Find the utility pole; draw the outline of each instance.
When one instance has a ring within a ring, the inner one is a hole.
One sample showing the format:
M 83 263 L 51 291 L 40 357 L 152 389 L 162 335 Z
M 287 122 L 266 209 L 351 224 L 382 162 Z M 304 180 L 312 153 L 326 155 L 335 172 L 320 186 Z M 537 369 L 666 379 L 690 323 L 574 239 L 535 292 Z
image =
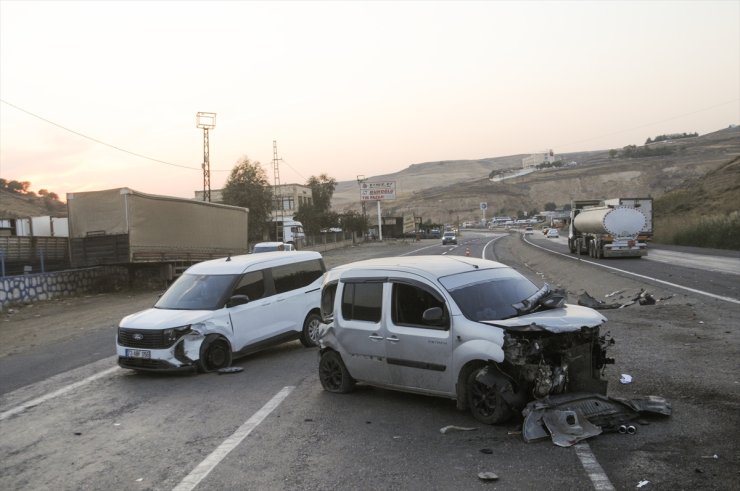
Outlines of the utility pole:
M 204 154 L 202 167 L 203 169 L 203 201 L 210 202 L 211 198 L 210 173 L 209 150 L 209 130 L 215 128 L 216 122 L 216 113 L 206 112 L 198 112 L 196 115 L 196 126 L 203 129 L 204 133 Z
M 273 202 L 276 203 L 277 209 L 275 213 L 276 227 L 276 240 L 282 242 L 284 238 L 283 229 L 284 231 L 284 207 L 279 172 L 279 161 L 277 149 L 277 144 L 275 140 L 273 140 L 273 164 L 274 186 L 274 197 Z
M 365 226 L 367 226 L 366 209 L 366 202 L 363 200 L 361 200 L 362 215 Z M 357 179 L 358 185 L 361 189 L 362 188 L 362 184 L 367 181 L 367 178 L 363 175 L 357 175 Z M 363 240 L 365 240 L 365 236 L 366 230 L 362 230 L 363 236 Z

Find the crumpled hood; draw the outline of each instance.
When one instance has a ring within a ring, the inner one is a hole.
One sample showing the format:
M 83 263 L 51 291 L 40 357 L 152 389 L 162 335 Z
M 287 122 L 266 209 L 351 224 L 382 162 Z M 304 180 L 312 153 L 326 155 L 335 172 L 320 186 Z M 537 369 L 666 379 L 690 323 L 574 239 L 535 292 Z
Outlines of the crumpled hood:
M 534 313 L 502 320 L 479 321 L 506 329 L 525 330 L 544 330 L 555 333 L 574 332 L 578 331 L 584 326 L 593 328 L 599 326 L 608 319 L 593 309 L 575 305 L 567 304 L 562 308 L 542 310 Z
M 135 329 L 164 329 L 178 327 L 201 322 L 206 320 L 213 315 L 213 311 L 205 310 L 175 310 L 151 308 L 130 315 L 123 318 L 119 324 L 119 327 Z

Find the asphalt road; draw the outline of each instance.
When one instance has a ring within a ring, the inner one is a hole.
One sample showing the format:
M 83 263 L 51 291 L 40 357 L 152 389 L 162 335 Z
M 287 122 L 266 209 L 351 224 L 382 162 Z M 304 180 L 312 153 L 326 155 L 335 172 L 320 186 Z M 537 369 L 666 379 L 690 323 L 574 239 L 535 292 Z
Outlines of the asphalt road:
M 727 416 L 737 410 L 737 363 L 731 356 L 737 336 L 734 330 L 727 359 L 716 366 L 736 368 L 721 380 L 709 380 L 705 374 L 695 375 L 701 380 L 677 380 L 677 390 L 670 383 L 682 369 L 673 346 L 646 335 L 623 344 L 623 358 L 641 369 L 633 372 L 649 388 L 664 387 L 666 397 L 674 397 L 677 414 L 669 419 L 652 422 L 632 437 L 615 434 L 600 435 L 584 447 L 563 449 L 548 442 L 522 443 L 518 421 L 497 427 L 481 425 L 467 413 L 457 411 L 453 401 L 364 387 L 345 395 L 325 393 L 317 378 L 317 349 L 305 349 L 296 341 L 236 361 L 245 371 L 226 375 L 143 375 L 116 368 L 110 326 L 101 325 L 78 338 L 0 358 L 3 385 L 0 397 L 0 489 L 230 489 L 634 489 L 641 481 L 648 480 L 642 489 L 734 489 L 738 479 L 737 416 Z M 442 254 L 471 255 L 509 261 L 520 245 L 518 237 L 466 233 L 458 246 L 443 246 L 434 240 L 383 251 L 389 254 Z M 662 274 L 676 282 L 692 280 L 688 288 L 709 288 L 731 274 L 663 263 L 651 273 L 651 261 L 619 261 L 619 266 L 635 264 L 641 275 Z M 539 257 L 536 252 L 516 267 L 536 281 L 549 260 L 568 271 L 571 260 L 556 255 Z M 708 417 L 693 388 L 681 393 L 688 383 L 709 386 L 719 399 L 711 401 L 722 413 Z M 645 315 L 659 316 L 684 312 L 685 305 L 675 305 L 676 310 L 619 312 L 615 322 L 633 330 L 634 318 Z M 593 275 L 590 285 L 601 284 L 615 272 L 580 263 L 578 277 Z M 688 423 L 702 416 L 712 422 L 697 435 Z M 493 470 L 501 478 L 495 482 L 482 482 L 477 473 Z M 438 430 L 450 424 L 476 429 L 443 434 Z M 735 402 L 722 401 L 721 392 L 735 389 Z M 710 440 L 714 434 L 728 435 L 724 443 Z M 740 317 L 734 304 L 730 304 L 732 322 Z M 720 326 L 714 345 L 723 346 Z M 707 296 L 711 306 L 722 305 L 722 301 Z M 557 246 L 543 238 L 532 242 Z M 673 375 L 655 365 L 665 363 Z M 592 455 L 596 466 L 584 464 Z M 695 349 L 680 341 L 678 348 Z M 727 297 L 728 290 L 711 290 Z M 636 276 L 633 281 L 650 284 Z M 642 343 L 645 353 L 636 353 Z

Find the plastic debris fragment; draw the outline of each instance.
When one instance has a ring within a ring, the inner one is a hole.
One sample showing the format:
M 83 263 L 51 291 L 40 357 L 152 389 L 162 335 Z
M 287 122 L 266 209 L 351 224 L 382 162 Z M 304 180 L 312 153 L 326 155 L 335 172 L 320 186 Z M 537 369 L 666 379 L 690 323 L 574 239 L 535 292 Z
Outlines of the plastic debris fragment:
M 440 433 L 445 434 L 452 431 L 473 431 L 479 429 L 476 427 L 464 427 L 452 425 L 448 425 L 440 429 Z

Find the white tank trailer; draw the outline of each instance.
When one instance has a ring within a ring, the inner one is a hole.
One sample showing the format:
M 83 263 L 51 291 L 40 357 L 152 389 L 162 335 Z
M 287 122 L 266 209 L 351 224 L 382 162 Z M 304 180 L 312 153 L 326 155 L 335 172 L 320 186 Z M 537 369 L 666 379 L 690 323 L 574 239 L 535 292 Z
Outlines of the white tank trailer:
M 572 253 L 587 254 L 594 258 L 613 257 L 640 257 L 648 254 L 646 243 L 640 241 L 640 234 L 646 227 L 647 217 L 638 209 L 627 206 L 590 206 L 583 204 L 578 207 L 578 202 L 574 202 L 569 238 L 569 247 Z

